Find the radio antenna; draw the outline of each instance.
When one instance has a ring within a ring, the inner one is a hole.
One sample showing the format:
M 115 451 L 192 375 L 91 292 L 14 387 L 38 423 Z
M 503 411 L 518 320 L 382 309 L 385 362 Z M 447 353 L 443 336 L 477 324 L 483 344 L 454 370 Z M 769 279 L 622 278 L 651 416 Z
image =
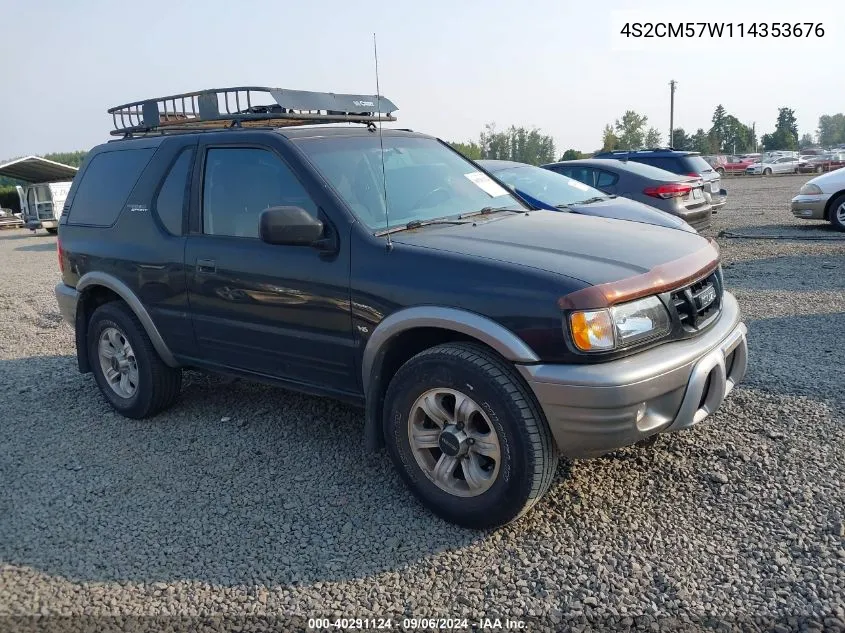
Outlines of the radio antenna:
M 385 213 L 387 244 L 387 250 L 392 249 L 392 243 L 389 228 L 389 215 L 384 152 L 382 129 L 381 102 L 380 103 L 381 96 L 379 82 L 378 59 L 376 35 L 374 32 L 373 34 L 376 85 L 377 111 L 378 123 L 378 130 L 380 146 L 380 152 L 383 186 L 383 198 Z

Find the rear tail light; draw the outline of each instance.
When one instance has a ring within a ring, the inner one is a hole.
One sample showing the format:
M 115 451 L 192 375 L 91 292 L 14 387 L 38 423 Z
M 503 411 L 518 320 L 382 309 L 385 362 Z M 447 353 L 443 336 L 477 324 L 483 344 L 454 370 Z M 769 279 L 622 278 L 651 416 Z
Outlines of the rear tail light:
M 57 250 L 59 269 L 62 274 L 64 272 L 63 251 L 60 238 L 57 238 L 56 245 L 57 243 Z
M 672 183 L 646 188 L 643 192 L 644 194 L 652 197 L 666 199 L 684 197 L 690 194 L 693 187 L 689 184 L 677 183 Z

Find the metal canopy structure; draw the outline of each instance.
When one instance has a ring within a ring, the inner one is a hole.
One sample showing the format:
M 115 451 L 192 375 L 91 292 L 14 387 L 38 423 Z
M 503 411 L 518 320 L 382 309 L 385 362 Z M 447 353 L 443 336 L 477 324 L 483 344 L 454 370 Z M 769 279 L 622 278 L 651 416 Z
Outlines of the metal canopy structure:
M 396 121 L 392 113 L 398 108 L 388 99 L 379 95 L 366 95 L 326 93 L 245 86 L 205 90 L 133 102 L 114 107 L 107 111 L 113 117 L 114 129 L 110 134 L 129 136 L 133 134 L 158 133 L 227 127 L 284 127 L 317 123 L 357 123 L 372 124 L 379 121 Z
M 40 183 L 64 181 L 72 180 L 79 169 L 74 167 L 36 156 L 29 156 L 11 161 L 0 165 L 0 175 L 10 178 L 30 183 Z

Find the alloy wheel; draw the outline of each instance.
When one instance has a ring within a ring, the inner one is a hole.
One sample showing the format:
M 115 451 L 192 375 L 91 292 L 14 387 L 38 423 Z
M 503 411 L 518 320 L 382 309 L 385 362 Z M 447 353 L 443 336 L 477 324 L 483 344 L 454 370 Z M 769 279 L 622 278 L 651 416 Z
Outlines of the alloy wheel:
M 128 340 L 122 332 L 114 327 L 106 327 L 100 336 L 98 346 L 98 353 L 101 370 L 108 384 L 117 395 L 127 399 L 133 397 L 138 387 L 139 375 L 137 363 L 134 352 Z
M 502 460 L 500 440 L 496 431 L 487 415 L 473 399 L 458 390 L 436 387 L 425 392 L 413 404 L 408 420 L 408 432 L 411 448 L 418 465 L 429 479 L 443 491 L 459 497 L 473 497 L 485 493 L 496 481 Z

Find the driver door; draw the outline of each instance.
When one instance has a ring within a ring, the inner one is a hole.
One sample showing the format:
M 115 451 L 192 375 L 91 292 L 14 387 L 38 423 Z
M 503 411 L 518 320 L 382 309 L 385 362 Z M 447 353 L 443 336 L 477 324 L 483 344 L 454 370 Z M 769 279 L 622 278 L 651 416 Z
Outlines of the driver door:
M 200 142 L 199 172 L 194 177 L 191 224 L 196 227 L 188 239 L 185 253 L 192 321 L 201 360 L 236 369 L 340 392 L 355 392 L 358 388 L 358 374 L 353 369 L 353 346 L 349 281 L 350 256 L 344 239 L 336 253 L 327 253 L 308 246 L 272 245 L 259 240 L 259 216 L 264 209 L 274 206 L 298 206 L 331 225 L 316 197 L 312 196 L 276 148 L 263 144 L 267 135 L 255 134 L 256 144 Z

